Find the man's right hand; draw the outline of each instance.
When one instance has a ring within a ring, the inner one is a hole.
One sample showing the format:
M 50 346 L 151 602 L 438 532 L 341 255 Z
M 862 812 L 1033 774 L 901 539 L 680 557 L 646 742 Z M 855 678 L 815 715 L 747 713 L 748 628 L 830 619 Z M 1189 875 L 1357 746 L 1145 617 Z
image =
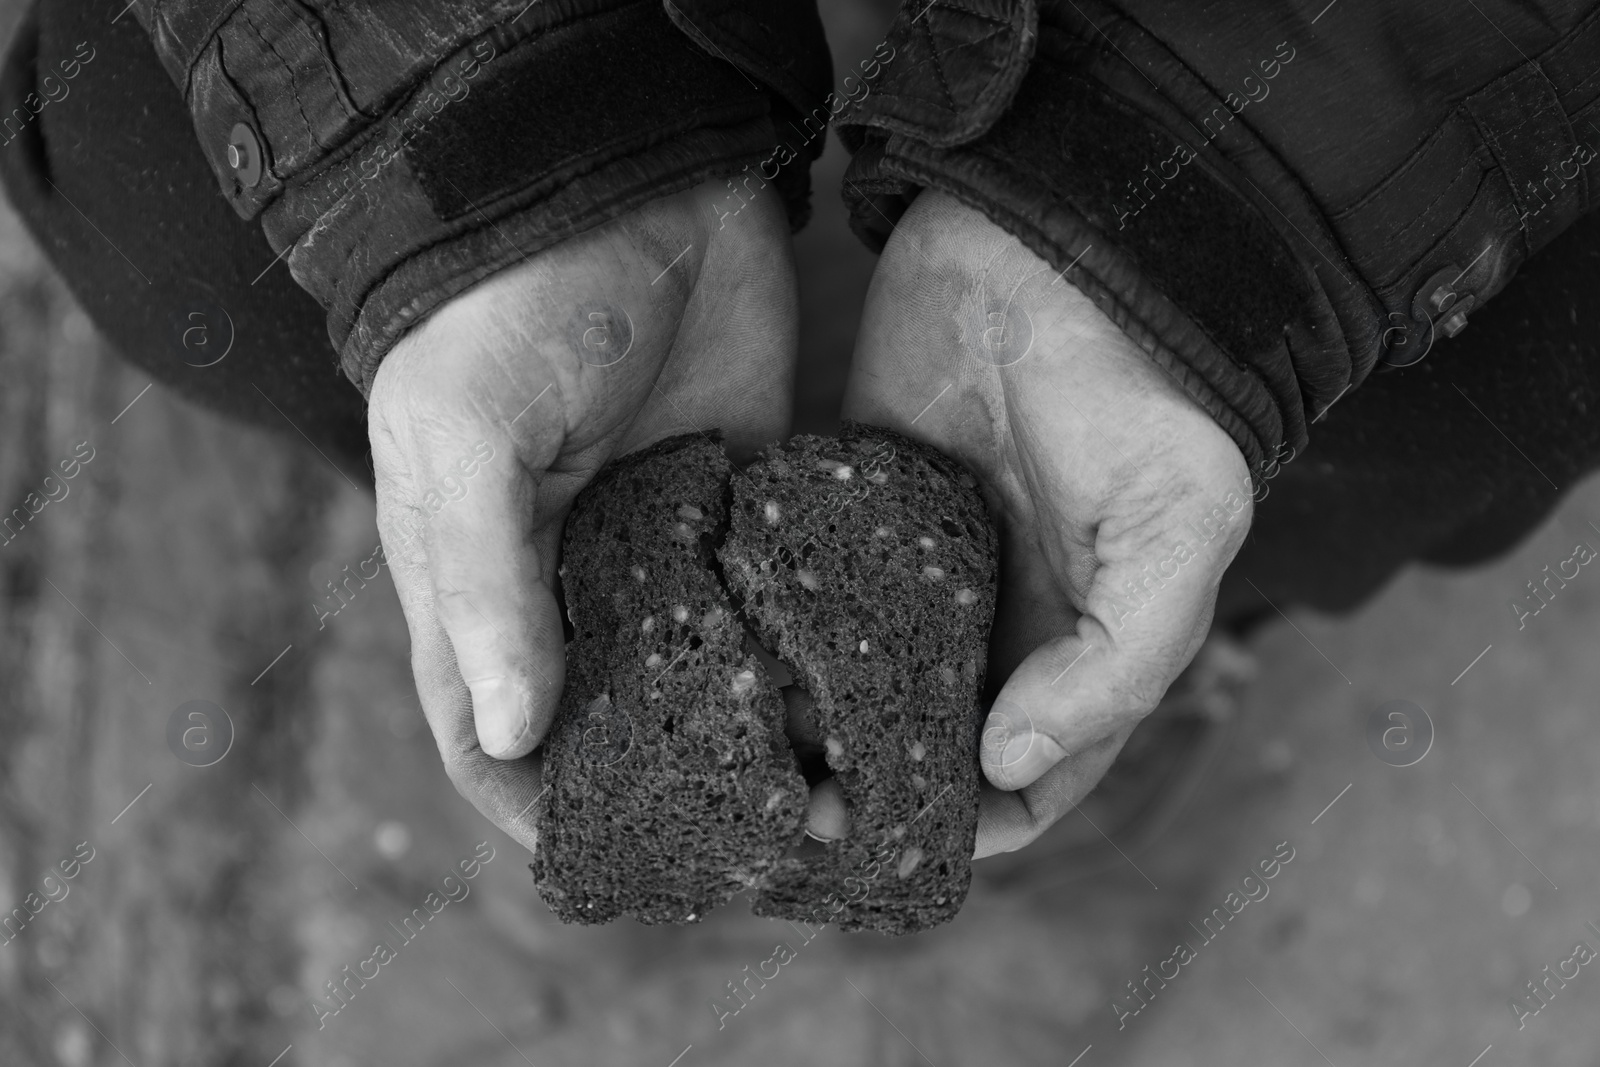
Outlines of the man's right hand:
M 719 179 L 652 203 L 508 268 L 447 303 L 405 336 L 385 358 L 372 384 L 369 421 L 380 531 L 412 639 L 412 664 L 421 702 L 452 782 L 486 816 L 531 850 L 535 839 L 528 811 L 539 790 L 539 761 L 527 758 L 552 723 L 564 677 L 564 635 L 554 586 L 565 517 L 576 495 L 610 459 L 675 433 L 718 428 L 736 461 L 788 433 L 797 339 L 796 281 L 786 213 L 775 189 L 762 190 L 745 207 Z

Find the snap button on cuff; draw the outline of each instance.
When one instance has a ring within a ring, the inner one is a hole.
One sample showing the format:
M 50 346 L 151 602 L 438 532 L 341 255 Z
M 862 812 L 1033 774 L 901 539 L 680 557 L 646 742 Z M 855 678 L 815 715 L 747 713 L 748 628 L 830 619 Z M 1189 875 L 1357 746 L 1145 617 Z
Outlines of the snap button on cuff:
M 246 123 L 238 123 L 232 129 L 226 149 L 227 162 L 243 188 L 253 188 L 259 183 L 262 173 L 262 155 L 259 143 L 253 130 Z
M 1476 303 L 1476 296 L 1468 295 L 1455 304 L 1455 310 L 1451 311 L 1447 316 L 1438 322 L 1437 328 L 1445 337 L 1453 337 L 1460 333 L 1466 326 L 1468 322 L 1468 315 Z

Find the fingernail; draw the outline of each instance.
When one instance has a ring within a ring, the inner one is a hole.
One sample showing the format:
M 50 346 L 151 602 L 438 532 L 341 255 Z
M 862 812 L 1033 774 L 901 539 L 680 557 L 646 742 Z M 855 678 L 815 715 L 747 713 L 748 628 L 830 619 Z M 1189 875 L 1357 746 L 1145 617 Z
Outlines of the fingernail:
M 514 685 L 506 678 L 494 678 L 469 685 L 473 706 L 474 720 L 481 746 L 485 753 L 495 758 L 513 758 L 526 754 L 521 749 L 525 744 L 530 727 L 528 715 Z
M 849 820 L 842 791 L 834 778 L 827 778 L 812 787 L 808 805 L 806 835 L 823 842 L 844 838 L 848 834 Z
M 1003 756 L 1005 747 L 1014 734 L 1008 719 L 999 713 L 992 712 L 987 716 L 981 738 L 981 753 L 983 762 L 991 764 L 997 763 Z
M 1035 743 L 1034 733 L 1030 730 L 1013 737 L 1005 744 L 998 767 L 1005 768 L 1018 764 L 1024 759 Z
M 1001 696 L 995 701 L 986 719 L 982 740 L 982 762 L 989 768 L 997 770 L 1013 766 L 1024 758 L 1035 743 L 1034 724 L 1026 709 L 1019 704 Z

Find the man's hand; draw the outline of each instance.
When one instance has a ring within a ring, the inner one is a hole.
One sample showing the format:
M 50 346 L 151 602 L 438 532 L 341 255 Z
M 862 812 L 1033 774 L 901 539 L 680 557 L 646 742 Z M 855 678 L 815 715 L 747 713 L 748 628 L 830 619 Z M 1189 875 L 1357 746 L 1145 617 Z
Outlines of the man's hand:
M 990 679 L 1006 679 L 985 725 L 980 757 L 986 775 L 976 853 L 979 858 L 1028 844 L 1088 793 L 1104 774 L 1138 721 L 1152 709 L 1207 635 L 1221 575 L 1242 543 L 1252 515 L 1247 462 L 1225 432 L 1071 283 L 976 211 L 931 190 L 922 194 L 899 223 L 875 272 L 860 331 L 845 405 L 847 417 L 902 430 L 961 460 L 978 476 L 1001 532 L 1001 587 L 990 651 Z
M 369 419 L 380 532 L 412 637 L 412 663 L 421 702 L 452 781 L 487 817 L 531 849 L 535 840 L 528 811 L 539 790 L 538 760 L 526 759 L 550 727 L 564 678 L 564 636 L 554 589 L 564 519 L 577 493 L 609 459 L 675 433 L 718 427 L 736 460 L 787 434 L 797 341 L 797 295 L 788 225 L 776 190 L 763 191 L 744 207 L 720 179 L 655 202 L 506 269 L 442 306 L 392 349 L 373 380 Z

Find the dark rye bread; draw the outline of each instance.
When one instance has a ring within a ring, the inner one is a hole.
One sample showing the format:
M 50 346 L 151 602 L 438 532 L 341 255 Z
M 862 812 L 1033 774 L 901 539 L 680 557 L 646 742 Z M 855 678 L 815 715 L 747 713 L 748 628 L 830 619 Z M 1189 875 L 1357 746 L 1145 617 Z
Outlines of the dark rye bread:
M 728 583 L 766 647 L 772 649 L 812 697 L 816 725 L 851 818 L 851 833 L 805 858 L 787 858 L 765 877 L 752 905 L 756 915 L 835 922 L 842 927 L 903 934 L 952 919 L 966 897 L 977 821 L 982 687 L 996 586 L 997 541 L 970 474 L 935 450 L 883 429 L 848 424 L 839 438 L 799 437 L 771 451 L 734 481 L 732 529 L 720 554 Z M 822 906 L 831 895 L 847 904 Z
M 996 538 L 970 475 L 934 450 L 886 430 L 848 424 L 840 438 L 796 437 L 740 473 L 701 435 L 673 438 L 615 463 L 580 495 L 567 525 L 563 581 L 576 636 L 567 649 L 568 685 L 545 751 L 546 792 L 538 809 L 537 884 L 553 911 L 568 921 L 603 922 L 623 913 L 647 922 L 694 922 L 741 887 L 753 888 L 756 914 L 900 934 L 953 918 L 967 892 L 977 815 L 980 697 L 996 579 Z M 782 701 L 770 680 L 743 648 L 736 610 L 809 693 L 825 758 L 850 810 L 851 830 L 843 840 L 820 845 L 803 837 L 806 784 L 783 733 Z M 688 620 L 661 629 L 677 604 Z
M 566 683 L 557 718 L 544 744 L 544 781 L 533 870 L 543 899 L 562 920 L 601 924 L 626 914 L 646 924 L 697 921 L 771 868 L 800 835 L 808 792 L 783 734 L 785 711 L 781 696 L 755 659 L 742 651 L 744 635 L 709 561 L 726 519 L 726 488 L 732 468 L 719 446 L 699 434 L 663 441 L 611 464 L 584 490 L 567 523 L 562 578 L 574 635 L 568 647 Z

